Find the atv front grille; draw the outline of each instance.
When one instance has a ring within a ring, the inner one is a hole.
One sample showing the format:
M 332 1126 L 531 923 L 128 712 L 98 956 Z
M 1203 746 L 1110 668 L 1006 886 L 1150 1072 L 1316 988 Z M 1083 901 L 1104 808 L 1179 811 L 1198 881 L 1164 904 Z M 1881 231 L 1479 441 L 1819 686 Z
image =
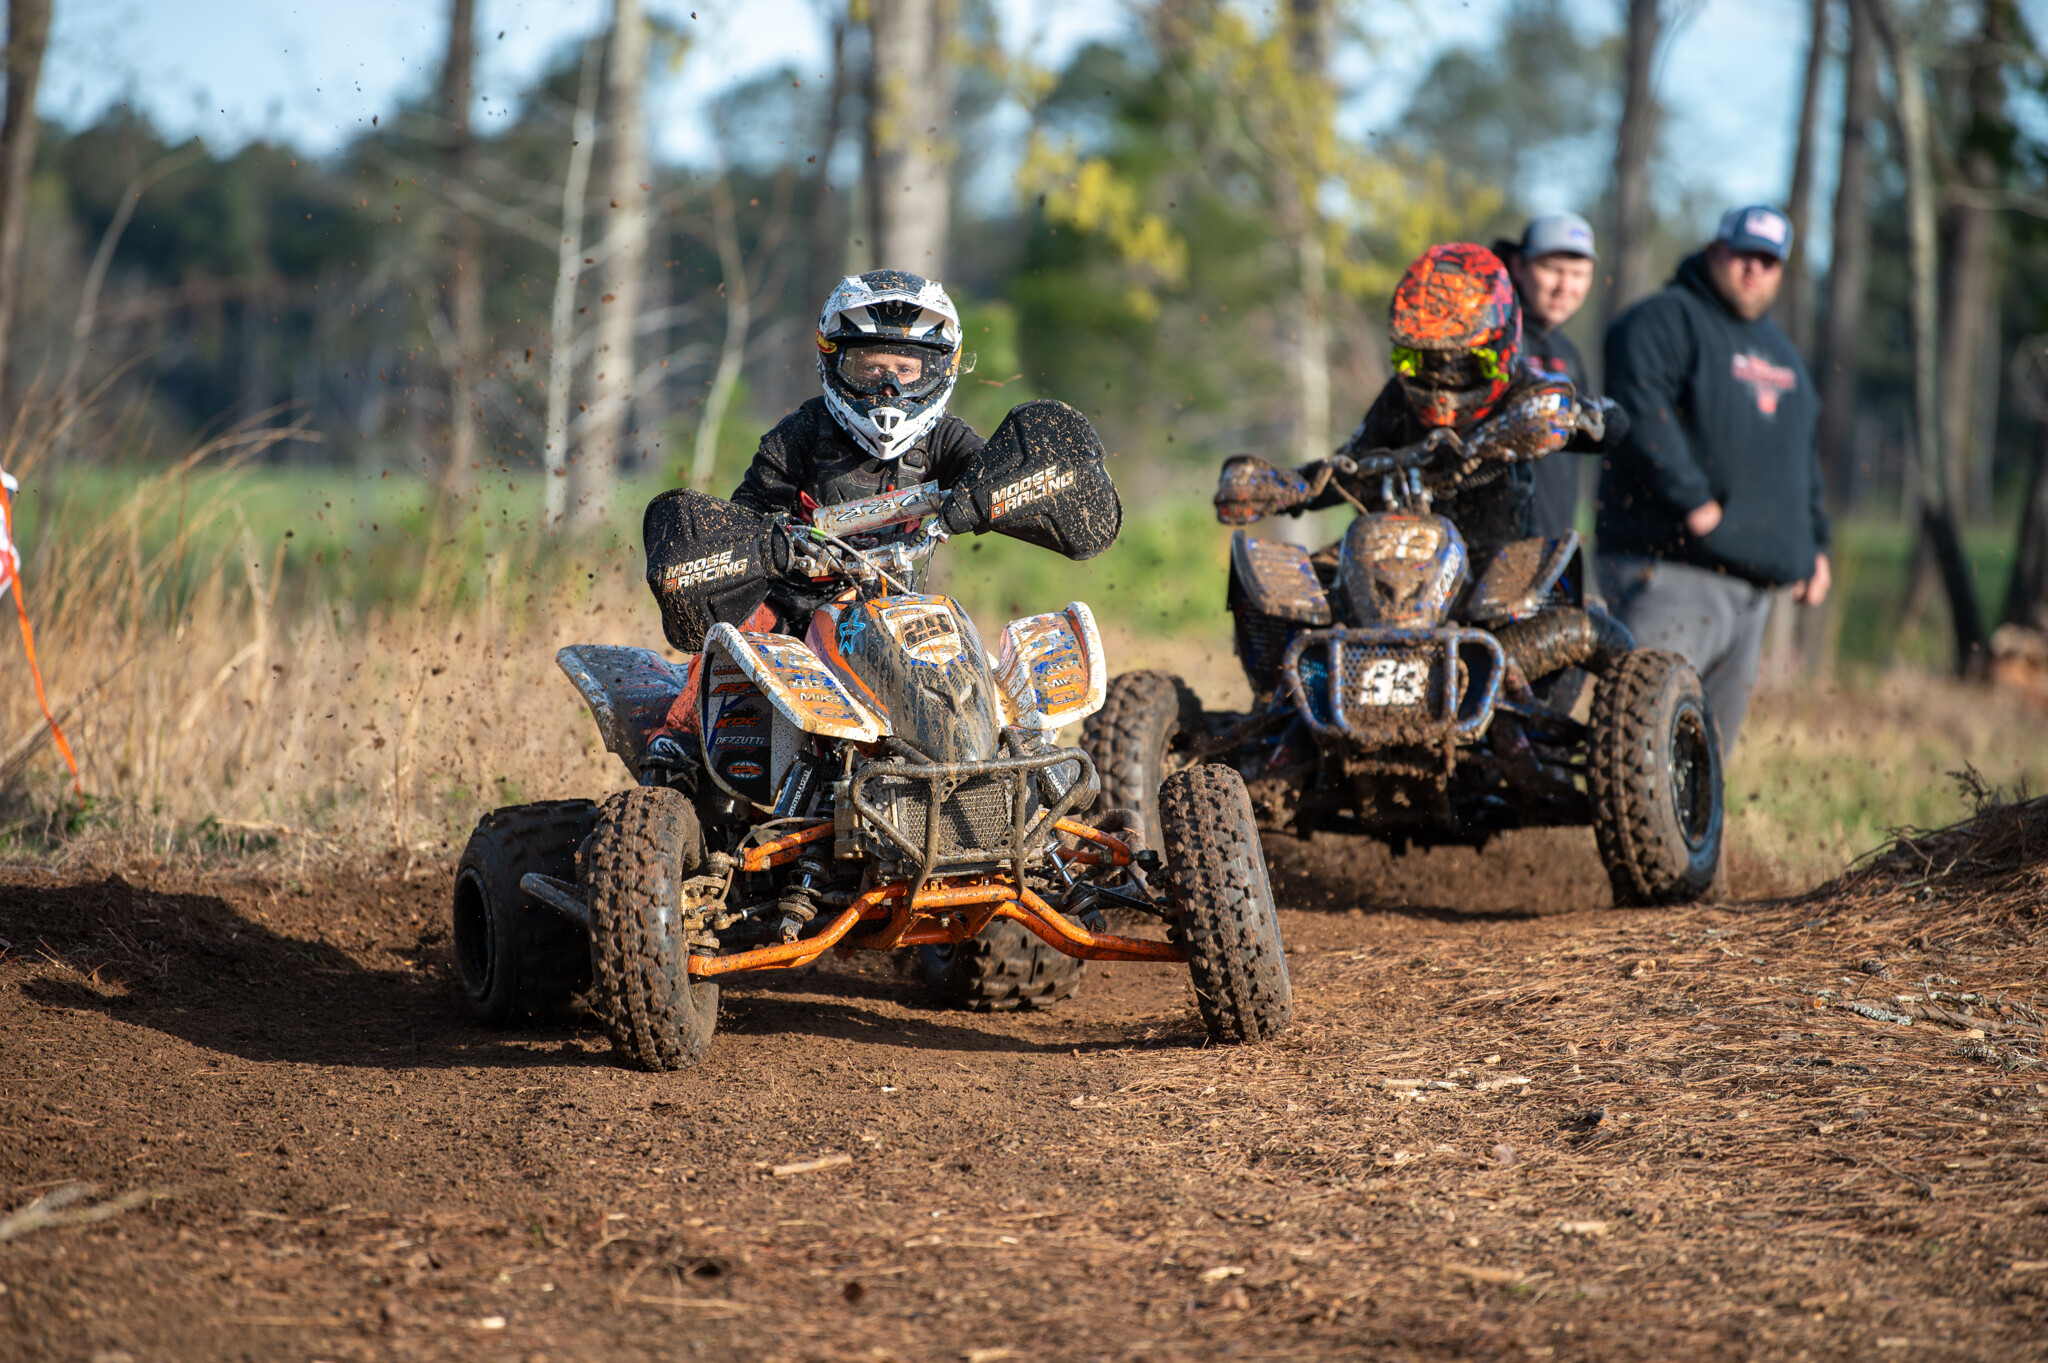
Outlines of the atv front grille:
M 1011 839 L 1013 791 L 997 777 L 971 778 L 945 799 L 939 810 L 939 845 L 944 854 L 1005 848 Z M 898 779 L 888 784 L 885 807 L 894 826 L 902 830 L 912 845 L 921 849 L 927 842 L 931 788 L 922 783 Z M 870 796 L 876 793 L 874 786 L 869 787 Z
M 1478 737 L 1487 727 L 1504 673 L 1504 655 L 1497 641 L 1485 631 L 1450 628 L 1438 629 L 1336 628 L 1303 632 L 1290 643 L 1280 668 L 1281 681 L 1305 722 L 1318 733 L 1346 738 L 1369 748 L 1434 744 Z
M 927 764 L 904 761 L 874 761 L 855 771 L 851 784 L 851 804 L 869 844 L 884 860 L 908 862 L 915 875 L 928 876 L 939 870 L 977 864 L 1009 864 L 1020 873 L 1046 841 L 1056 820 L 1092 804 L 1100 782 L 1089 756 L 1081 749 L 1057 749 L 1027 756 L 956 764 Z

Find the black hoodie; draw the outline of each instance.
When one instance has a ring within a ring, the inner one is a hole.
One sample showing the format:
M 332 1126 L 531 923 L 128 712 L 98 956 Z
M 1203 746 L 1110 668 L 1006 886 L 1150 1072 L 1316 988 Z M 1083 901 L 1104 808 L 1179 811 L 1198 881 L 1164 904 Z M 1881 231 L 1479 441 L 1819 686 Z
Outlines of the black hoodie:
M 1769 317 L 1746 323 L 1727 306 L 1712 284 L 1702 253 L 1684 259 L 1668 287 L 1627 311 L 1608 331 L 1605 343 L 1607 390 L 1632 418 L 1630 435 L 1604 464 L 1599 493 L 1598 538 L 1602 551 L 1685 562 L 1771 586 L 1810 577 L 1816 554 L 1828 548 L 1829 529 L 1815 444 L 1819 398 L 1797 350 Z M 1683 516 L 1712 499 L 1721 502 L 1721 524 L 1702 540 L 1684 528 Z

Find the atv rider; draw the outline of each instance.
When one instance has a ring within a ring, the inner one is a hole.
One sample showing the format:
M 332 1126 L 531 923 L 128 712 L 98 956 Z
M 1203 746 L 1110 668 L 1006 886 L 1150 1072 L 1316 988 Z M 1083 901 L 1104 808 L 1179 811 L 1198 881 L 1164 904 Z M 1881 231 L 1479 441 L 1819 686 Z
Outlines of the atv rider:
M 1569 381 L 1524 365 L 1521 309 L 1510 274 L 1495 253 L 1471 242 L 1434 245 L 1410 265 L 1395 290 L 1390 310 L 1391 359 L 1395 371 L 1339 454 L 1353 457 L 1413 444 L 1438 427 L 1465 434 L 1533 388 L 1561 386 L 1569 393 Z M 1473 471 L 1462 485 L 1437 499 L 1433 509 L 1459 527 L 1475 565 L 1482 570 L 1501 546 L 1533 534 L 1534 461 L 1554 448 L 1518 451 L 1516 460 Z M 1605 416 L 1605 431 L 1597 440 L 1580 431 L 1554 442 L 1555 448 L 1599 454 L 1625 435 L 1627 417 L 1603 399 L 1582 402 Z M 1317 510 L 1347 499 L 1334 478 L 1308 506 Z
M 671 645 L 696 654 L 710 625 L 720 620 L 747 631 L 803 634 L 812 613 L 842 586 L 814 582 L 792 561 L 792 545 L 817 509 L 935 481 L 951 494 L 936 516 L 950 534 L 987 529 L 995 483 L 1052 447 L 1096 468 L 1083 485 L 1096 488 L 1105 511 L 1089 525 L 1032 529 L 1010 511 L 1005 532 L 1083 559 L 1106 548 L 1121 525 L 1120 505 L 1101 467 L 1102 445 L 1084 416 L 1057 401 L 1033 400 L 1012 410 L 989 443 L 946 408 L 961 372 L 961 325 L 957 309 L 940 282 L 902 271 L 880 270 L 843 279 L 827 298 L 818 320 L 815 345 L 823 393 L 804 402 L 764 435 L 749 469 L 727 504 L 683 488 L 661 494 L 649 506 L 644 530 L 650 579 Z M 685 702 L 650 739 L 641 762 L 643 781 L 693 784 L 694 723 Z M 923 523 L 915 519 L 846 541 L 861 549 L 883 548 L 917 534 Z M 732 578 L 732 591 L 709 603 L 673 589 L 709 578 Z M 917 562 L 910 585 L 921 591 L 928 561 Z
M 899 271 L 883 270 L 845 278 L 829 296 L 818 319 L 816 343 L 823 393 L 804 402 L 766 434 L 731 502 L 766 515 L 782 512 L 804 521 L 811 510 L 935 480 L 947 488 L 985 445 L 981 437 L 946 408 L 961 371 L 961 323 L 955 306 L 939 282 Z

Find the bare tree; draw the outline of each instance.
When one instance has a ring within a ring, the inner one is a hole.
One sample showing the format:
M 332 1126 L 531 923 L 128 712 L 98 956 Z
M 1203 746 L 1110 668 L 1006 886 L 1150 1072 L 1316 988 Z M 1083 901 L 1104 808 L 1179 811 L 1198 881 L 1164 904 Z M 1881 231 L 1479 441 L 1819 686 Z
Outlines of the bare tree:
M 81 290 L 80 306 L 73 322 L 70 354 L 57 390 L 57 449 L 60 454 L 69 448 L 83 365 L 97 321 L 99 296 L 114 253 L 143 194 L 164 177 L 204 156 L 205 148 L 195 140 L 154 161 L 130 181 L 102 237 Z
M 1662 117 L 1654 91 L 1654 62 L 1664 20 L 1661 0 L 1629 0 L 1625 35 L 1624 98 L 1613 166 L 1613 222 L 1607 256 L 1609 272 L 1603 297 L 1603 322 L 1610 322 L 1652 288 L 1649 236 L 1651 224 L 1650 169 Z
M 1827 284 L 1826 327 L 1820 359 L 1822 404 L 1817 437 L 1819 459 L 1839 497 L 1856 482 L 1849 439 L 1853 429 L 1870 253 L 1868 204 L 1870 184 L 1869 125 L 1878 105 L 1876 44 L 1865 0 L 1848 0 L 1850 34 L 1846 65 L 1840 161 L 1832 218 L 1832 250 Z
M 956 70 L 951 49 L 958 0 L 871 0 L 869 10 L 871 73 L 869 116 L 871 206 L 877 267 L 908 270 L 932 279 L 944 276 L 950 210 L 950 171 L 955 149 L 950 137 Z
M 752 306 L 748 275 L 740 249 L 732 201 L 727 181 L 722 175 L 711 187 L 714 244 L 720 263 L 727 311 L 726 330 L 719 360 L 696 434 L 689 485 L 701 489 L 707 488 L 714 474 L 719 433 L 742 370 L 752 317 Z
M 648 60 L 648 27 L 639 0 L 614 0 L 612 28 L 606 65 L 605 122 L 607 229 L 598 252 L 603 285 L 600 296 L 589 436 L 581 440 L 572 517 L 585 527 L 602 518 L 624 458 L 636 376 L 635 341 L 643 284 L 649 225 L 644 90 Z
M 1811 278 L 1809 233 L 1812 219 L 1813 175 L 1821 93 L 1829 47 L 1830 0 L 1810 0 L 1810 36 L 1788 205 L 1794 235 L 1781 294 L 1780 313 L 1788 335 L 1804 355 L 1813 355 L 1813 291 Z
M 1957 672 L 1968 674 L 1980 669 L 1985 658 L 1984 637 L 1972 580 L 1957 528 L 1951 453 L 1943 446 L 1940 414 L 1938 245 L 1930 115 L 1920 57 L 1891 0 L 1866 0 L 1871 18 L 1887 54 L 1894 79 L 1898 141 L 1905 170 L 1908 241 L 1909 313 L 1911 317 L 1916 451 L 1923 540 L 1932 551 L 1949 602 Z
M 569 505 L 568 459 L 570 390 L 573 373 L 577 287 L 583 264 L 583 222 L 594 131 L 600 43 L 586 43 L 582 64 L 578 103 L 573 116 L 571 148 L 563 183 L 561 228 L 556 240 L 557 270 L 551 313 L 549 370 L 543 463 L 545 468 L 544 523 L 550 530 L 560 526 Z
M 1949 502 L 1960 516 L 1973 509 L 1970 496 L 1972 464 L 1980 460 L 1987 475 L 1990 449 L 1977 447 L 1985 365 L 1999 353 L 1997 291 L 2000 214 L 1996 201 L 2005 176 L 2001 153 L 2010 138 L 2003 67 L 2016 23 L 2011 0 L 1981 0 L 1978 32 L 1966 47 L 1966 120 L 1955 161 L 1955 175 L 1975 196 L 1950 195 L 1944 239 L 1949 244 L 1941 344 L 1941 426 Z
M 830 184 L 829 162 L 843 132 L 844 108 L 849 91 L 846 51 L 849 23 L 845 10 L 835 11 L 831 26 L 831 74 L 825 103 L 824 124 L 816 157 L 815 194 L 811 223 L 810 268 L 805 278 L 806 294 L 802 301 L 805 306 L 819 306 L 841 277 L 846 263 L 846 217 Z
M 10 340 L 20 289 L 21 254 L 26 232 L 27 200 L 39 130 L 36 99 L 51 20 L 52 0 L 9 0 L 6 91 L 4 123 L 0 123 L 0 409 L 8 405 L 7 372 L 11 357 Z
M 2004 621 L 2048 634 L 2048 335 L 2036 335 L 2020 343 L 2010 363 L 2012 393 L 2018 406 L 2039 424 L 2029 467 L 2027 485 L 2004 612 Z
M 449 448 L 441 479 L 443 496 L 453 501 L 473 487 L 479 459 L 477 371 L 484 349 L 484 295 L 482 279 L 481 226 L 475 215 L 457 206 L 450 211 L 446 284 L 454 353 L 449 368 Z M 445 124 L 444 170 L 448 182 L 465 190 L 474 190 L 476 156 L 470 116 L 474 90 L 475 0 L 450 0 L 448 37 L 442 69 L 440 97 Z
M 1297 313 L 1297 385 L 1299 405 L 1296 433 L 1297 455 L 1305 461 L 1327 457 L 1331 449 L 1331 387 L 1329 361 L 1329 288 L 1322 215 L 1315 200 L 1316 186 L 1282 175 L 1282 218 L 1294 242 L 1299 293 Z M 1290 54 L 1294 74 L 1307 98 L 1319 104 L 1331 104 L 1327 75 L 1328 15 L 1325 0 L 1290 0 L 1288 15 L 1291 33 Z

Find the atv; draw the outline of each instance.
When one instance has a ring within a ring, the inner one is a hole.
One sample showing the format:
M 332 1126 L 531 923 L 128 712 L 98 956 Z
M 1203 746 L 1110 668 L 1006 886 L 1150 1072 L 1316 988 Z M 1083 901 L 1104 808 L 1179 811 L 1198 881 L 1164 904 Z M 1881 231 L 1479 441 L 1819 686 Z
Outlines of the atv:
M 993 459 L 950 496 L 931 483 L 812 512 L 808 524 L 774 522 L 695 492 L 664 493 L 647 511 L 648 569 L 672 644 L 699 643 L 683 666 L 645 648 L 574 645 L 557 654 L 603 737 L 641 783 L 602 802 L 570 801 L 495 811 L 480 822 L 459 864 L 454 896 L 454 953 L 470 1007 L 493 1025 L 560 1011 L 583 991 L 621 1054 L 654 1071 L 692 1065 L 712 1043 L 722 978 L 808 966 L 829 951 L 901 951 L 942 999 L 983 1009 L 1047 1003 L 1073 993 L 1085 960 L 1187 963 L 1208 1035 L 1215 1041 L 1255 1042 L 1286 1026 L 1293 1006 L 1279 929 L 1247 793 L 1233 768 L 1189 763 L 1159 793 L 1158 850 L 1144 848 L 1128 816 L 1090 815 L 1101 786 L 1091 755 L 1054 739 L 1103 705 L 1108 679 L 1102 639 L 1086 604 L 1009 622 L 992 653 L 957 602 L 911 589 L 950 532 L 998 530 L 1038 543 L 1071 544 L 1061 517 L 1102 517 L 1100 464 L 1076 467 L 1040 447 L 1034 461 Z M 770 560 L 821 597 L 801 638 L 756 627 Z M 1109 911 L 1163 920 L 1165 941 L 1121 935 L 1109 929 Z M 653 761 L 680 737 L 694 749 L 685 760 Z M 887 527 L 897 533 L 883 548 L 857 544 Z
M 1395 846 L 1484 843 L 1507 828 L 1591 825 L 1618 905 L 1695 901 L 1711 888 L 1724 830 L 1721 755 L 1713 720 L 1694 669 L 1676 654 L 1636 647 L 1628 630 L 1587 599 L 1578 536 L 1520 539 L 1498 550 L 1474 580 L 1461 531 L 1431 501 L 1506 472 L 1506 464 L 1562 439 L 1573 422 L 1599 439 L 1602 410 L 1554 388 L 1538 392 L 1464 437 L 1442 428 L 1409 447 L 1333 457 L 1290 472 L 1249 454 L 1226 461 L 1215 500 L 1219 520 L 1233 526 L 1304 509 L 1332 489 L 1358 511 L 1333 553 L 1234 530 L 1227 590 L 1237 653 L 1256 700 L 1249 714 L 1209 713 L 1180 679 L 1152 671 L 1121 674 L 1083 735 L 1114 806 L 1136 812 L 1148 830 L 1165 814 L 1154 794 L 1188 763 L 1225 762 L 1244 776 L 1262 826 L 1306 836 L 1319 829 L 1372 836 Z M 1590 673 L 1591 709 L 1579 703 Z

